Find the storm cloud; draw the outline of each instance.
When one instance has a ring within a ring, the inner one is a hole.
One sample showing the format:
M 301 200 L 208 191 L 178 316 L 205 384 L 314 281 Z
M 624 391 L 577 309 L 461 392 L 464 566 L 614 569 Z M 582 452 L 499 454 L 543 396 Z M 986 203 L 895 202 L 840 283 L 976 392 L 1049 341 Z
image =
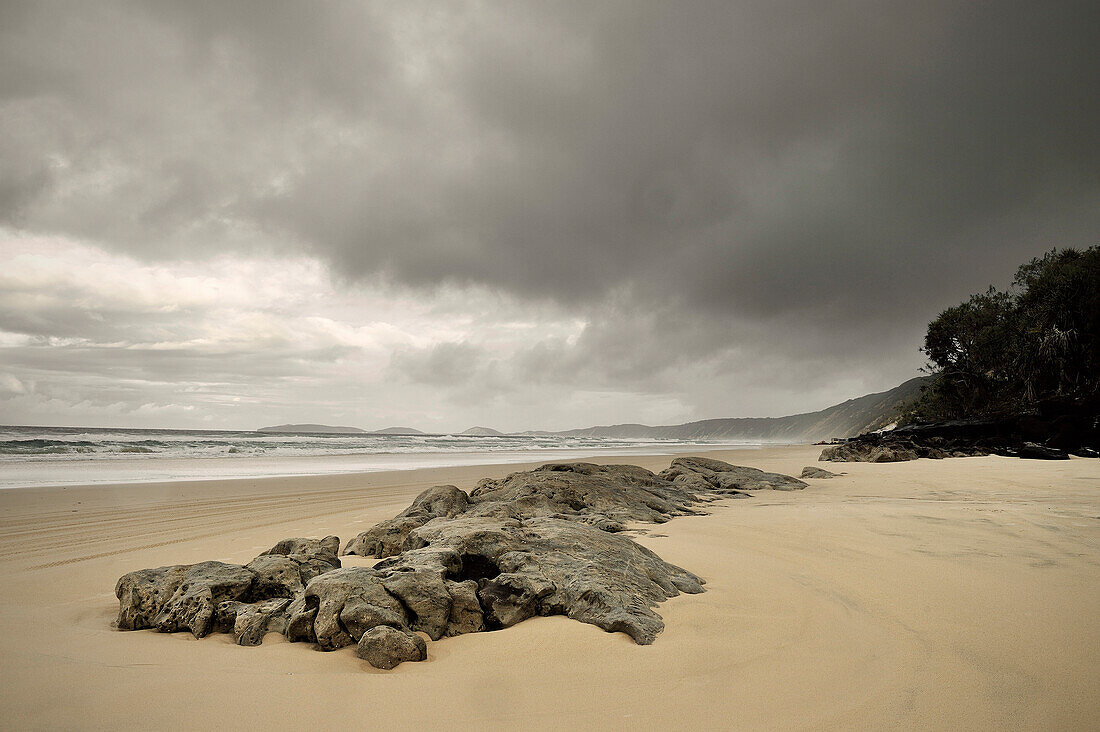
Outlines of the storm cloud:
M 1100 222 L 1100 62 L 1094 38 L 1100 15 L 1094 2 L 275 3 L 267 2 L 4 3 L 0 12 L 0 214 L 5 240 L 3 380 L 22 420 L 35 419 L 28 382 L 81 398 L 94 382 L 138 359 L 132 397 L 108 402 L 129 409 L 172 402 L 154 386 L 213 372 L 180 407 L 197 407 L 221 425 L 246 426 L 249 419 L 300 421 L 294 402 L 313 404 L 319 418 L 413 422 L 444 429 L 491 421 L 502 428 L 573 427 L 600 421 L 655 421 L 803 411 L 898 383 L 916 372 L 923 326 L 943 308 L 992 283 L 1006 285 L 1016 265 L 1053 247 L 1093 245 Z M 30 246 L 153 279 L 146 294 L 124 286 L 72 297 L 27 260 Z M 234 413 L 206 393 L 282 407 Z

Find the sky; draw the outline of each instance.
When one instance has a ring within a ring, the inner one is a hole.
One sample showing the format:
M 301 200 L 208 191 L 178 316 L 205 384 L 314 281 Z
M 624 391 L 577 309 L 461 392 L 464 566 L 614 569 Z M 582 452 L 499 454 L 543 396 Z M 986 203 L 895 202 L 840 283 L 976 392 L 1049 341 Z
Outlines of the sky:
M 623 422 L 666 424 L 725 416 L 773 416 L 810 411 L 895 385 L 920 373 L 923 330 L 940 311 L 991 285 L 1007 286 L 1017 265 L 1052 248 L 1095 245 L 1100 223 L 1100 3 L 1087 2 L 873 1 L 296 2 L 274 1 L 0 2 L 0 424 L 237 429 L 292 422 L 452 431 L 479 424 L 503 430 L 560 429 Z

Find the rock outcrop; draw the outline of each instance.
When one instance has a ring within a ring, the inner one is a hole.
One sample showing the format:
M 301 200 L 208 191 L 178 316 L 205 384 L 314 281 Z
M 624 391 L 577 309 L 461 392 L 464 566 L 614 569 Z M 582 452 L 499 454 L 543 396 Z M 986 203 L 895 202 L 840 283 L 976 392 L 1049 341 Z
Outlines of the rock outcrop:
M 803 468 L 800 478 L 819 479 L 827 479 L 837 477 L 840 475 L 818 467 L 812 466 L 807 466 Z
M 656 606 L 677 594 L 703 592 L 703 579 L 664 560 L 623 533 L 632 523 L 663 523 L 674 517 L 702 513 L 699 505 L 729 497 L 746 497 L 756 490 L 796 490 L 808 486 L 796 478 L 706 459 L 683 457 L 659 475 L 635 466 L 558 463 L 480 483 L 469 495 L 454 486 L 429 487 L 400 515 L 382 522 L 349 541 L 343 552 L 379 558 L 373 567 L 341 567 L 338 538 L 284 540 L 244 566 L 212 562 L 135 571 L 120 579 L 115 591 L 120 602 L 119 629 L 189 630 L 199 638 L 212 631 L 231 633 L 239 645 L 258 645 L 268 631 L 283 633 L 289 641 L 310 642 L 327 651 L 355 645 L 359 656 L 380 669 L 427 658 L 421 633 L 432 639 L 509 627 L 530 617 L 561 614 L 612 632 L 624 632 L 640 644 L 651 644 L 664 627 Z
M 1068 459 L 1070 454 L 1082 457 L 1097 457 L 1100 453 L 1100 396 L 1089 399 L 1050 398 L 1034 406 L 1031 411 L 994 418 L 961 420 L 909 425 L 890 431 L 863 434 L 825 448 L 818 459 L 826 461 L 892 462 L 922 458 L 938 458 L 995 455 L 1033 459 Z
M 444 517 L 450 518 L 465 512 L 469 505 L 469 496 L 454 486 L 443 485 L 430 488 L 419 495 L 410 506 L 396 517 L 383 521 L 349 541 L 344 550 L 344 554 L 371 556 L 382 558 L 398 554 L 409 532 L 435 518 Z
M 116 625 L 123 630 L 154 628 L 162 632 L 188 630 L 200 639 L 216 629 L 234 633 L 237 642 L 243 645 L 257 645 L 270 625 L 279 630 L 282 626 L 280 614 L 290 605 L 290 601 L 304 591 L 305 584 L 320 574 L 341 566 L 336 552 L 340 542 L 335 536 L 322 539 L 286 539 L 244 566 L 213 561 L 141 570 L 124 575 L 116 585 L 115 593 L 120 605 Z
M 716 460 L 698 457 L 674 458 L 670 467 L 661 473 L 659 477 L 675 480 L 681 477 L 688 477 L 697 486 L 699 479 L 710 485 L 712 489 L 722 493 L 739 493 L 766 489 L 786 491 L 804 489 L 809 485 L 798 479 L 781 474 L 769 473 L 750 467 L 735 466 Z

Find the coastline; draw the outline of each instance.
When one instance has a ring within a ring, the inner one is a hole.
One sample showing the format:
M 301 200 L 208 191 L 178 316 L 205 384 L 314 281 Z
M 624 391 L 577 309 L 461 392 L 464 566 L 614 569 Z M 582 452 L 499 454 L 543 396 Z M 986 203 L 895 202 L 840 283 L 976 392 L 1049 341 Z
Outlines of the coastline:
M 338 534 L 342 541 L 403 509 L 430 484 L 449 483 L 469 491 L 479 478 L 501 476 L 557 457 L 528 464 L 495 464 L 314 476 L 6 489 L 0 492 L 0 645 L 6 661 L 0 676 L 0 719 L 18 728 L 257 727 L 300 730 L 303 725 L 444 726 L 465 728 L 582 726 L 823 727 L 1085 728 L 1100 716 L 1100 622 L 1094 610 L 1100 582 L 1100 461 L 1076 459 L 1057 463 L 990 457 L 888 464 L 842 463 L 825 466 L 848 474 L 794 493 L 762 492 L 749 499 L 714 503 L 708 516 L 686 517 L 646 529 L 637 542 L 708 580 L 706 594 L 673 598 L 658 607 L 667 627 L 653 646 L 637 647 L 628 638 L 560 617 L 531 619 L 504 631 L 455 637 L 431 644 L 429 661 L 382 673 L 372 669 L 349 649 L 326 654 L 270 636 L 260 648 L 239 648 L 223 635 L 196 641 L 188 635 L 114 631 L 114 581 L 132 569 L 205 560 L 245 561 L 284 537 Z M 818 446 L 691 451 L 735 463 L 796 475 L 817 460 Z M 591 462 L 627 462 L 660 471 L 672 454 L 588 457 Z M 346 565 L 371 562 L 349 556 Z
M 238 480 L 368 473 L 505 464 L 516 465 L 543 462 L 614 458 L 624 461 L 656 455 L 693 454 L 701 450 L 753 449 L 770 445 L 720 443 L 702 444 L 668 441 L 609 447 L 554 447 L 508 450 L 448 450 L 412 452 L 337 453 L 313 455 L 252 455 L 208 457 L 121 456 L 87 459 L 77 458 L 55 459 L 37 457 L 0 461 L 0 491 L 24 488 L 158 483 L 179 481 Z

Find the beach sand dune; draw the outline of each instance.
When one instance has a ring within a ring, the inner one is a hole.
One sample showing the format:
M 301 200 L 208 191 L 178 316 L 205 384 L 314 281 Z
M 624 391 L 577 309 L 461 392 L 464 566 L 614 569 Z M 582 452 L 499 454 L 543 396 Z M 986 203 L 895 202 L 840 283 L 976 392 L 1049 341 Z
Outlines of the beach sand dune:
M 397 727 L 799 728 L 1096 729 L 1100 713 L 1100 460 L 1047 462 L 988 457 L 889 464 L 842 464 L 846 474 L 795 493 L 760 492 L 751 499 L 712 503 L 710 514 L 647 527 L 637 540 L 668 560 L 707 579 L 707 593 L 675 597 L 659 607 L 667 628 L 650 647 L 562 617 L 537 618 L 500 632 L 472 634 L 429 643 L 429 661 L 383 673 L 355 656 L 353 647 L 326 654 L 272 635 L 258 648 L 237 647 L 223 634 L 197 641 L 189 635 L 114 631 L 114 581 L 132 569 L 213 559 L 243 563 L 284 537 L 336 534 L 345 540 L 402 510 L 423 487 L 449 482 L 469 491 L 480 477 L 501 476 L 524 466 L 506 465 L 333 476 L 0 491 L 0 720 L 5 728 L 256 728 L 285 729 Z M 728 462 L 796 475 L 816 461 L 820 447 L 786 447 L 707 453 Z M 604 460 L 660 469 L 670 456 Z M 372 561 L 349 556 L 346 565 Z

